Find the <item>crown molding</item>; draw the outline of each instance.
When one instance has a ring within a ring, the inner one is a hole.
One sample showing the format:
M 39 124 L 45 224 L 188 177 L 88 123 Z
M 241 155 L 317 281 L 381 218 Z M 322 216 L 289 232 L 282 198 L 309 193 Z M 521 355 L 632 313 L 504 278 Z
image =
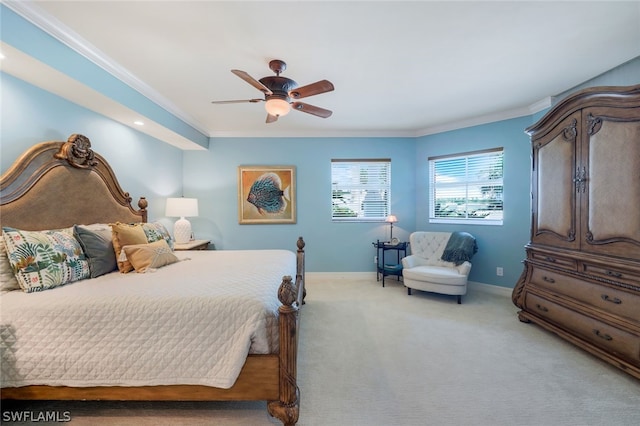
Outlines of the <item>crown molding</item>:
M 336 130 L 305 130 L 299 131 L 291 130 L 292 131 L 282 130 L 265 132 L 261 131 L 250 132 L 226 131 L 214 131 L 210 133 L 210 138 L 242 138 L 246 137 L 257 138 L 415 138 L 415 131 L 396 130 L 392 131 L 366 130 L 359 131 L 359 130 L 348 131 Z
M 143 95 L 156 104 L 203 134 L 208 136 L 208 130 L 201 124 L 181 110 L 175 105 L 133 74 L 119 64 L 95 46 L 82 38 L 70 28 L 29 1 L 12 1 L 1 2 L 6 6 L 40 29 L 75 51 L 104 70 Z
M 435 126 L 431 126 L 417 131 L 414 135 L 416 137 L 431 135 L 460 129 L 475 126 L 497 122 L 531 115 L 550 107 L 552 103 L 552 97 L 546 97 L 526 107 L 517 108 L 506 111 L 499 112 L 457 121 Z
M 534 114 L 543 110 L 547 109 L 551 107 L 553 103 L 553 97 L 549 96 L 548 96 L 529 106 L 529 108 L 530 114 Z

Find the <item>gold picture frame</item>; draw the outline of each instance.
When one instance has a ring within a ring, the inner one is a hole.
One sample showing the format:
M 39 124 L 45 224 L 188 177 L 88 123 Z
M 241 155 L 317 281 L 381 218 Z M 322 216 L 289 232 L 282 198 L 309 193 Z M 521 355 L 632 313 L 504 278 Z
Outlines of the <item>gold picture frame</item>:
M 238 204 L 239 224 L 296 224 L 296 193 L 295 189 L 296 175 L 296 166 L 238 166 Z

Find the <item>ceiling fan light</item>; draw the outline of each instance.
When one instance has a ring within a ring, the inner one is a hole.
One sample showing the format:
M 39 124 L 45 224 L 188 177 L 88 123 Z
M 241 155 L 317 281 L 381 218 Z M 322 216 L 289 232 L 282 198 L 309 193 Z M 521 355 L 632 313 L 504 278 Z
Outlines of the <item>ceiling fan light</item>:
M 289 113 L 290 109 L 290 103 L 283 99 L 270 99 L 266 101 L 265 106 L 266 111 L 271 115 L 278 116 L 283 116 Z

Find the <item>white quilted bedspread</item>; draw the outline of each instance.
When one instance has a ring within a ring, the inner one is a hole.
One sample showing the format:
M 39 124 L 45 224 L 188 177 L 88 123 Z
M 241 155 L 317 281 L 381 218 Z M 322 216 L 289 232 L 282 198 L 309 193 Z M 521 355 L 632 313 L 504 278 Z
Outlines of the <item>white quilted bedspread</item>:
M 0 329 L 2 358 L 2 387 L 31 385 L 100 386 L 122 386 L 196 384 L 225 388 L 231 387 L 237 378 L 248 353 L 265 354 L 278 352 L 277 291 L 284 275 L 296 276 L 295 254 L 285 250 L 243 250 L 239 251 L 207 251 L 175 252 L 182 261 L 145 274 L 115 272 L 101 277 L 81 281 L 38 293 L 9 292 L 1 295 Z

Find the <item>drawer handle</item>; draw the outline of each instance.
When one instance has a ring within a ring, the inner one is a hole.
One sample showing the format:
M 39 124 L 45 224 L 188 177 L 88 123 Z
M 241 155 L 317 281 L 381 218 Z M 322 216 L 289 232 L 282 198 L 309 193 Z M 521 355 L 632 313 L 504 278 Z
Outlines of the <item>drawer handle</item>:
M 543 279 L 545 281 L 551 283 L 555 283 L 555 279 L 547 277 L 548 276 L 544 276 Z
M 544 312 L 548 312 L 548 309 L 545 307 L 539 304 L 536 304 L 536 307 L 540 310 Z
M 544 258 L 546 259 L 545 260 L 549 262 L 553 262 L 552 263 L 556 262 L 556 259 L 552 257 L 548 256 Z
M 610 302 L 616 304 L 620 304 L 623 302 L 618 298 L 617 297 L 611 298 L 606 294 L 602 294 L 601 297 L 604 301 Z
M 623 274 L 619 272 L 616 272 L 608 270 L 606 271 L 606 275 L 617 278 L 621 278 L 623 275 Z
M 610 341 L 614 339 L 610 336 L 611 335 L 601 333 L 600 330 L 594 329 L 593 332 L 595 335 L 607 341 Z

